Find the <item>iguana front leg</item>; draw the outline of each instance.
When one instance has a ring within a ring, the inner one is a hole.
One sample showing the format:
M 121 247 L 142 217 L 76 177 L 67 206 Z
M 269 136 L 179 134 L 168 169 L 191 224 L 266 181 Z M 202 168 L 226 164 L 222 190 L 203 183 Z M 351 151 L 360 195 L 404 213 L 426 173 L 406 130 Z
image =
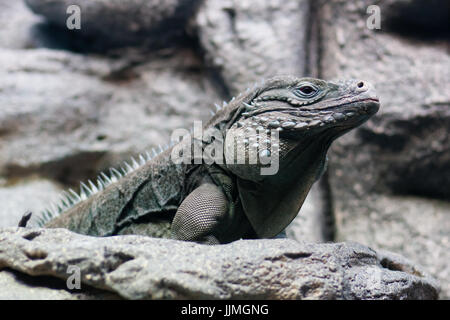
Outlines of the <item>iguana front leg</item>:
M 198 187 L 187 196 L 181 204 L 178 209 L 172 223 L 172 237 L 179 240 L 190 241 L 206 244 L 219 244 L 220 242 L 214 234 L 214 231 L 228 212 L 229 206 L 226 196 L 219 187 L 211 183 L 204 183 Z

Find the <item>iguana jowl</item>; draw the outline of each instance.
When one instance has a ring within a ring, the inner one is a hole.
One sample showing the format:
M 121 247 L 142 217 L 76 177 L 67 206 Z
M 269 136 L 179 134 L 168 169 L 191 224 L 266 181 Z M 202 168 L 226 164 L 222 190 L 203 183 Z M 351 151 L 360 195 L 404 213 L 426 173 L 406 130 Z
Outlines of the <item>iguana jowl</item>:
M 276 146 L 272 140 L 264 151 L 266 156 L 277 149 L 278 171 L 273 175 L 261 175 L 260 170 L 264 165 L 258 160 L 256 164 L 238 164 L 225 161 L 221 163 L 176 163 L 171 160 L 171 154 L 183 141 L 152 157 L 140 157 L 140 163 L 135 161 L 121 172 L 112 168 L 109 175 L 101 174 L 96 185 L 90 181 L 88 186 L 82 183 L 80 195 L 72 191 L 64 193 L 64 198 L 56 208 L 43 214 L 40 222 L 50 228 L 65 227 L 75 232 L 95 236 L 108 236 L 122 234 L 139 234 L 157 237 L 171 237 L 177 239 L 212 244 L 229 242 L 242 238 L 271 238 L 283 231 L 297 214 L 312 185 L 324 171 L 326 163 L 326 153 L 333 140 L 361 124 L 378 111 L 379 102 L 372 87 L 366 82 L 354 80 L 331 82 L 317 79 L 280 76 L 265 81 L 237 97 L 220 109 L 203 128 L 214 129 L 222 133 L 224 158 L 237 149 L 235 141 L 247 155 L 252 147 L 258 149 L 264 132 L 267 138 L 274 129 L 280 137 Z M 201 140 L 201 147 L 205 150 L 212 141 Z M 245 135 L 251 128 L 258 128 L 256 135 Z M 263 152 L 257 152 L 257 157 L 262 157 Z

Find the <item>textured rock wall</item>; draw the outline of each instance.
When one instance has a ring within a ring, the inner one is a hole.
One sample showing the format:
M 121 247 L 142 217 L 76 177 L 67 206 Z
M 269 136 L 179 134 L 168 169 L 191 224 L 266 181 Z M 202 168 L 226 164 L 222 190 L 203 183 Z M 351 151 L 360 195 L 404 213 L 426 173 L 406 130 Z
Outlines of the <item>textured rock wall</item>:
M 447 22 L 430 27 L 428 22 L 434 18 L 415 19 L 409 14 L 416 6 L 423 5 L 422 17 L 432 14 L 439 22 L 438 8 L 444 3 L 418 1 L 380 2 L 382 19 L 381 30 L 368 30 L 365 23 L 366 9 L 373 1 L 346 2 L 342 1 L 331 1 L 320 8 L 321 47 L 320 72 L 322 78 L 336 78 L 358 77 L 368 80 L 376 87 L 382 106 L 380 112 L 365 125 L 337 140 L 330 153 L 329 180 L 336 224 L 336 240 L 354 240 L 374 247 L 387 249 L 400 253 L 421 264 L 441 280 L 444 296 L 450 297 L 450 202 L 450 89 L 449 85 L 450 71 L 449 38 L 441 32 L 448 27 Z M 406 30 L 398 28 L 398 19 Z

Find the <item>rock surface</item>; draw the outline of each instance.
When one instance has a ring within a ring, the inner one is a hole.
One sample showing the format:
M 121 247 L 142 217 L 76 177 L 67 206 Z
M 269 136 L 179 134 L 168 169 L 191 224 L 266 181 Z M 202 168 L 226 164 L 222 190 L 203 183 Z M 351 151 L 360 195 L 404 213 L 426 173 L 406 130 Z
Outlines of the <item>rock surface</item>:
M 179 51 L 173 56 L 154 56 L 142 64 L 130 68 L 125 62 L 44 49 L 24 51 L 2 49 L 0 53 L 0 103 L 3 107 L 0 111 L 0 135 L 3 142 L 0 146 L 0 175 L 7 177 L 21 176 L 37 173 L 43 174 L 63 183 L 73 184 L 92 176 L 105 167 L 116 165 L 128 154 L 143 152 L 153 146 L 170 142 L 170 133 L 177 128 L 188 128 L 194 121 L 208 118 L 211 101 L 220 101 L 212 85 L 203 79 L 198 59 L 188 50 Z
M 50 276 L 62 279 L 68 278 L 68 265 L 74 265 L 80 268 L 82 287 L 86 285 L 96 288 L 113 292 L 127 299 L 294 299 L 437 299 L 438 290 L 436 282 L 419 268 L 393 254 L 385 253 L 378 254 L 370 248 L 354 243 L 318 244 L 301 243 L 291 240 L 242 240 L 227 245 L 207 246 L 172 240 L 133 236 L 120 236 L 105 238 L 89 237 L 72 233 L 63 229 L 37 229 L 10 228 L 0 231 L 0 270 L 5 267 L 34 276 Z
M 335 202 L 335 208 L 337 231 L 336 238 L 340 241 L 350 240 L 369 245 L 373 248 L 384 249 L 399 253 L 418 263 L 439 280 L 442 291 L 441 297 L 446 298 L 450 289 L 449 283 L 450 271 L 448 263 L 450 259 L 450 221 L 449 217 L 450 211 L 450 203 L 437 200 L 427 200 L 417 197 L 391 196 L 376 194 L 366 195 L 362 201 L 343 192 L 339 195 L 345 195 L 347 202 L 340 200 Z
M 67 29 L 67 21 L 72 11 L 68 15 L 67 10 L 72 5 L 80 7 L 80 29 L 71 31 L 86 37 L 90 37 L 108 47 L 118 47 L 130 45 L 151 46 L 160 46 L 173 38 L 179 38 L 184 32 L 184 27 L 188 18 L 192 15 L 197 6 L 198 0 L 166 0 L 162 1 L 136 0 L 115 0 L 111 1 L 93 0 L 26 0 L 26 4 L 36 13 L 42 15 L 50 22 L 62 28 Z
M 90 288 L 82 290 L 68 290 L 65 282 L 59 279 L 52 277 L 34 277 L 26 275 L 22 273 L 16 272 L 9 270 L 0 271 L 0 300 L 83 300 L 120 299 L 120 297 L 110 292 Z
M 349 3 L 345 5 L 339 1 L 334 1 L 323 7 L 322 32 L 323 53 L 320 70 L 325 78 L 360 78 L 370 81 L 375 87 L 380 98 L 382 109 L 367 124 L 358 130 L 346 135 L 335 143 L 339 148 L 340 153 L 347 154 L 353 146 L 358 145 L 357 155 L 350 153 L 345 161 L 357 170 L 346 170 L 347 180 L 358 181 L 363 191 L 392 192 L 450 199 L 450 138 L 448 131 L 450 124 L 450 88 L 447 84 L 450 77 L 450 69 L 443 67 L 450 65 L 447 42 L 438 40 L 427 42 L 405 38 L 402 34 L 384 31 L 383 25 L 380 31 L 367 29 L 365 9 L 371 1 L 360 2 L 358 6 Z
M 32 48 L 36 46 L 36 40 L 33 36 L 33 29 L 34 25 L 38 24 L 43 20 L 32 13 L 25 5 L 23 1 L 16 1 L 0 0 L 0 47 L 5 48 L 15 49 Z
M 21 179 L 13 183 L 0 182 L 0 203 L 2 204 L 0 210 L 0 227 L 4 227 L 17 226 L 20 219 L 25 212 L 39 212 L 44 209 L 49 205 L 49 200 L 57 200 L 62 187 L 50 180 L 36 177 Z
M 196 26 L 198 30 L 200 42 L 210 65 L 218 71 L 233 96 L 262 78 L 280 74 L 305 74 L 305 66 L 307 27 L 306 29 L 309 6 L 306 0 L 288 2 L 281 0 L 259 1 L 239 0 L 212 0 L 203 2 L 196 19 Z
M 450 136 L 448 132 L 450 125 L 450 69 L 442 66 L 450 65 L 447 42 L 433 37 L 434 32 L 420 27 L 414 29 L 414 33 L 430 33 L 428 39 L 414 38 L 413 34 L 389 28 L 390 19 L 399 19 L 401 12 L 388 11 L 393 2 L 383 3 L 388 7 L 381 7 L 381 30 L 369 30 L 366 26 L 366 9 L 372 1 L 351 2 L 331 1 L 321 7 L 322 53 L 320 71 L 323 78 L 360 78 L 370 81 L 376 87 L 381 103 L 381 110 L 367 124 L 337 140 L 334 144 L 329 155 L 329 173 L 336 224 L 336 241 L 353 240 L 378 249 L 383 248 L 396 251 L 423 265 L 442 282 L 443 297 L 450 297 L 450 264 L 449 218 L 450 212 Z M 403 1 L 402 6 L 434 6 L 437 2 Z M 429 198 L 443 199 L 447 201 L 436 201 Z M 423 14 L 432 9 L 424 8 Z

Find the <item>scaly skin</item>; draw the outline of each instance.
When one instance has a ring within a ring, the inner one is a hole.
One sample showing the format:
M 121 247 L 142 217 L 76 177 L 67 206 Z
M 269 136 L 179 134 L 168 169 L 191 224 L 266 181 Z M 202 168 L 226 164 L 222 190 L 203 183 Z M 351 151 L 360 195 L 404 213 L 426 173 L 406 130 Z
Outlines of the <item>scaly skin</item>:
M 92 184 L 90 188 L 83 186 L 80 200 L 74 193 L 68 194 L 58 210 L 62 213 L 46 223 L 45 227 L 54 228 L 63 227 L 79 233 L 96 236 L 109 236 L 119 234 L 141 234 L 156 237 L 166 237 L 209 244 L 226 243 L 242 238 L 272 238 L 286 228 L 299 211 L 312 185 L 325 170 L 327 152 L 333 140 L 364 122 L 379 110 L 379 101 L 369 83 L 354 80 L 331 82 L 315 79 L 283 76 L 270 79 L 241 95 L 219 110 L 203 128 L 207 132 L 214 130 L 223 137 L 223 154 L 214 159 L 223 161 L 208 162 L 204 158 L 202 163 L 173 163 L 171 156 L 176 150 L 191 150 L 193 141 L 205 151 L 218 139 L 201 138 L 184 140 L 161 153 L 152 159 L 138 164 L 124 176 L 116 171 L 112 171 L 109 177 L 103 176 L 98 183 L 99 192 Z M 263 175 L 261 169 L 271 167 L 262 159 L 269 156 L 278 161 L 278 171 L 271 175 Z M 237 151 L 244 151 L 245 163 L 231 162 Z M 249 164 L 251 151 L 256 153 L 256 163 Z M 277 132 L 279 136 L 279 141 L 272 140 Z

